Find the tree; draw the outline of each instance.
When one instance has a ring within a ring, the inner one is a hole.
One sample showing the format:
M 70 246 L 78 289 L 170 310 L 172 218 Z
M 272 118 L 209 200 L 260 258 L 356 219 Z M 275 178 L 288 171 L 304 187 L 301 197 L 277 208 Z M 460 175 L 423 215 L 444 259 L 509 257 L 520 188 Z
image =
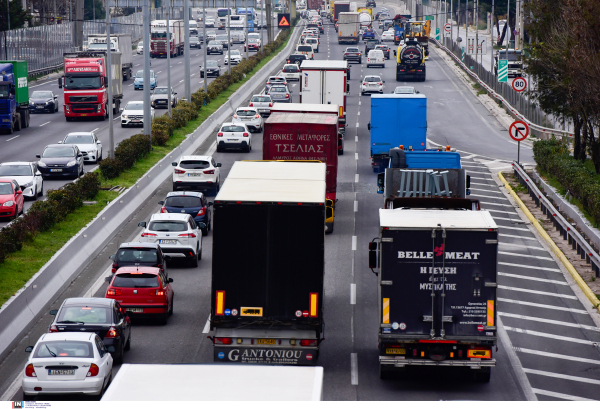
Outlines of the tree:
M 14 0 L 8 2 L 9 8 L 8 12 L 10 16 L 10 30 L 24 27 L 25 23 L 30 21 L 31 19 L 27 12 L 28 11 L 23 10 L 21 0 Z M 0 26 L 3 32 L 8 29 L 8 21 L 7 15 L 6 0 L 0 0 Z
M 84 0 L 84 20 L 91 20 L 95 18 L 98 19 L 105 19 L 105 8 L 101 0 Z

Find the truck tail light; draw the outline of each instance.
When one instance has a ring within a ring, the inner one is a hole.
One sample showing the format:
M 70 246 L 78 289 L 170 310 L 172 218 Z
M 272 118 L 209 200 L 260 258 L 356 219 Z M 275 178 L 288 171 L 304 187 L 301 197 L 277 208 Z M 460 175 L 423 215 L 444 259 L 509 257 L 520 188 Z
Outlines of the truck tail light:
M 214 174 L 215 172 L 214 168 L 213 170 L 209 170 L 202 172 L 205 174 Z
M 197 214 L 197 216 L 204 216 L 206 213 L 206 207 L 202 207 Z
M 56 325 L 52 325 L 49 329 L 49 333 L 59 332 L 59 331 Z
M 223 344 L 228 345 L 232 344 L 232 339 L 230 338 L 215 338 L 215 343 L 219 344 Z
M 224 133 L 220 132 L 219 131 L 218 136 L 222 137 L 224 135 L 222 134 Z
M 248 133 L 244 132 L 243 135 L 244 137 L 248 137 L 250 135 Z
M 185 170 L 177 169 L 175 169 L 175 174 L 184 174 L 185 172 Z
M 141 234 L 141 237 L 156 237 L 157 235 L 158 234 L 144 232 L 144 233 Z
M 160 212 L 163 213 L 168 213 L 168 209 L 167 211 L 166 207 L 162 206 Z
M 193 233 L 182 233 L 184 234 L 179 234 L 178 237 L 183 237 L 194 238 L 197 236 Z
M 318 315 L 318 293 L 310 293 L 309 306 L 310 306 L 309 311 L 309 316 L 312 317 L 317 317 Z
M 300 340 L 300 345 L 303 346 L 316 346 L 317 344 L 317 340 L 312 340 L 302 339 L 304 340 Z
M 89 370 L 87 374 L 87 377 L 94 377 L 98 375 L 99 373 L 99 367 L 95 364 L 91 364 Z
M 225 291 L 216 291 L 215 313 L 215 315 L 220 315 L 220 316 L 224 315 L 224 307 Z
M 117 263 L 113 263 L 112 267 L 111 272 L 114 273 L 117 271 Z
M 117 289 L 111 288 L 107 290 L 107 295 L 117 296 L 122 294 L 122 290 L 121 289 Z
M 117 333 L 116 328 L 113 327 L 115 326 L 111 326 L 109 330 L 107 332 L 105 336 L 105 338 L 116 338 L 118 334 Z
M 37 377 L 36 373 L 35 372 L 34 368 L 32 364 L 28 364 L 25 370 L 25 375 L 28 377 Z

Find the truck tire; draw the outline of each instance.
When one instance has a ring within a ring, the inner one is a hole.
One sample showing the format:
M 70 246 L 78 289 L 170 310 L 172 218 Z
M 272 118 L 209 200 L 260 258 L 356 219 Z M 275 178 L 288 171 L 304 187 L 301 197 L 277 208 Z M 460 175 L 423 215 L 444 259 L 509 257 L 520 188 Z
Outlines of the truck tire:
M 27 128 L 29 127 L 30 119 L 30 115 L 29 110 L 22 112 L 21 119 L 21 127 L 22 129 Z
M 379 378 L 382 379 L 390 379 L 391 377 L 391 371 L 387 369 L 385 369 L 385 366 L 381 364 L 379 366 Z
M 20 131 L 21 129 L 21 117 L 20 113 L 16 113 L 15 116 L 16 117 L 15 124 L 15 129 L 16 131 Z

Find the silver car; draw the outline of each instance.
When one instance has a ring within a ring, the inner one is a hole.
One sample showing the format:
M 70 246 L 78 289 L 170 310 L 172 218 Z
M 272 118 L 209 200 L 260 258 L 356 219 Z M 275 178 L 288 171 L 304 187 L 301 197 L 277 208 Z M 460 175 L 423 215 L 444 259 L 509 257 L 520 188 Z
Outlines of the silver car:
M 268 93 L 271 97 L 273 102 L 292 103 L 292 92 L 288 89 L 287 85 L 279 84 L 273 84 L 269 89 Z
M 168 109 L 168 87 L 164 86 L 160 86 L 155 88 L 151 97 L 151 106 L 155 108 L 162 106 Z M 177 93 L 171 87 L 171 106 L 174 107 L 177 105 L 177 96 L 176 98 Z
M 215 41 L 219 42 L 222 44 L 223 48 L 229 48 L 229 47 L 233 42 L 231 38 L 226 34 L 220 34 L 216 36 Z
M 273 105 L 273 101 L 270 95 L 259 95 L 253 95 L 248 106 L 256 108 L 261 116 L 265 117 L 269 116 L 271 112 L 271 108 Z
M 222 55 L 223 53 L 223 46 L 221 42 L 214 40 L 213 40 L 208 43 L 206 51 L 207 54 L 218 54 Z

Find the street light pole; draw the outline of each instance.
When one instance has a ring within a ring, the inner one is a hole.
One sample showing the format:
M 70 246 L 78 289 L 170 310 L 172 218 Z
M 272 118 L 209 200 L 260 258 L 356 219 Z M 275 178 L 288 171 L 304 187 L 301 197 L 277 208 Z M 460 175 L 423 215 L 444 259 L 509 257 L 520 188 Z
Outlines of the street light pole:
M 190 43 L 189 20 L 189 13 L 190 9 L 189 4 L 189 0 L 184 0 L 184 41 L 185 75 L 184 79 L 185 89 L 185 96 L 187 101 L 191 103 L 191 78 Z
M 246 53 L 246 59 L 248 59 L 248 32 L 249 18 L 249 14 L 247 4 L 247 0 L 244 0 L 244 4 L 246 13 L 245 34 L 245 43 L 246 43 L 245 47 Z
M 228 58 L 228 73 L 230 76 L 231 72 L 231 57 L 230 52 L 231 48 L 230 27 L 231 16 L 230 12 L 228 12 L 227 19 L 226 24 L 227 22 L 227 27 L 226 25 L 227 30 L 228 40 L 227 38 L 228 52 L 227 51 Z
M 203 79 L 204 87 L 204 91 L 206 94 L 207 90 L 208 76 L 206 75 L 207 53 L 207 48 L 208 40 L 206 34 L 206 1 L 208 0 L 204 0 L 203 3 L 203 31 L 204 53 L 204 63 L 203 67 L 204 71 L 204 81 Z
M 113 111 L 112 107 L 113 101 L 113 94 L 112 85 L 113 81 L 112 76 L 112 66 L 110 32 L 110 14 L 109 1 L 106 0 L 106 17 L 105 15 L 106 31 L 107 53 L 106 68 L 107 88 L 108 100 L 106 108 L 108 112 L 109 140 L 109 158 L 114 159 L 114 140 L 113 117 Z
M 143 13 L 143 34 L 144 32 L 143 43 L 145 48 L 143 53 L 144 59 L 143 82 L 143 133 L 146 137 L 151 135 L 151 124 L 150 87 L 150 51 L 151 47 L 150 34 L 149 0 L 144 0 Z
M 172 115 L 172 106 L 171 83 L 171 41 L 170 20 L 171 4 L 171 0 L 168 0 L 167 13 L 166 11 L 167 35 L 167 75 L 168 109 L 168 115 L 171 119 Z

